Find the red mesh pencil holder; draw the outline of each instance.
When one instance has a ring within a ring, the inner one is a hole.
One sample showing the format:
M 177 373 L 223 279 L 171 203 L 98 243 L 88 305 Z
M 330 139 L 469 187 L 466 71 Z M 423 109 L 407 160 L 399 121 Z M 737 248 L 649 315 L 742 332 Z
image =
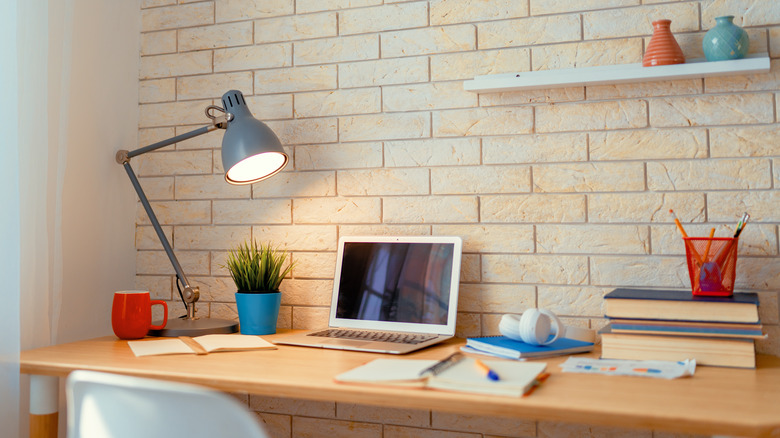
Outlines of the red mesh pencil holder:
M 686 237 L 685 240 L 686 257 L 693 295 L 706 296 L 732 296 L 736 271 L 738 238 L 704 238 Z

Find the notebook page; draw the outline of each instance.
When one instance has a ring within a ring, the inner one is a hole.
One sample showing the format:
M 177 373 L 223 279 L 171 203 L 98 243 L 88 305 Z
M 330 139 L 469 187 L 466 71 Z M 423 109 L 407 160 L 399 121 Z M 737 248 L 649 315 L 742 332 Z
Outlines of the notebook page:
M 198 343 L 208 352 L 213 352 L 218 350 L 223 351 L 239 350 L 260 349 L 276 349 L 274 345 L 258 336 L 234 334 L 212 334 L 200 336 L 192 338 Z
M 424 379 L 420 377 L 420 373 L 424 370 L 438 362 L 437 360 L 414 360 L 392 359 L 376 359 L 366 364 L 335 376 L 335 380 L 339 382 L 362 383 L 395 384 L 402 383 L 424 385 Z
M 194 354 L 195 352 L 181 340 L 177 338 L 172 338 L 166 339 L 140 341 L 128 341 L 128 345 L 137 357 L 154 355 L 177 354 Z

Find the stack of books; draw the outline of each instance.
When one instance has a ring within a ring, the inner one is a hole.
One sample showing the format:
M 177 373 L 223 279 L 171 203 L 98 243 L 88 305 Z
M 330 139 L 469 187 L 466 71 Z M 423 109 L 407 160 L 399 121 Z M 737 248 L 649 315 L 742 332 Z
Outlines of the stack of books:
M 693 296 L 690 291 L 674 290 L 622 289 L 616 289 L 605 296 L 606 315 L 610 323 L 602 332 L 602 359 L 656 360 L 674 360 L 695 359 L 698 365 L 706 365 L 748 368 L 755 368 L 755 339 L 764 338 L 758 312 L 759 297 L 754 293 L 739 293 L 729 297 Z

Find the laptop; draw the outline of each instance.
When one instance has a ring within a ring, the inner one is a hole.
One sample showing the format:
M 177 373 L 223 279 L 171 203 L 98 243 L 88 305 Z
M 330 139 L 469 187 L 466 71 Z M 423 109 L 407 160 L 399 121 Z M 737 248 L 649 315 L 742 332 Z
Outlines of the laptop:
M 282 337 L 273 341 L 279 344 L 396 354 L 402 354 L 421 349 L 453 337 L 455 332 L 462 246 L 460 237 L 419 236 L 407 237 L 359 237 L 343 237 L 339 239 L 328 328 Z

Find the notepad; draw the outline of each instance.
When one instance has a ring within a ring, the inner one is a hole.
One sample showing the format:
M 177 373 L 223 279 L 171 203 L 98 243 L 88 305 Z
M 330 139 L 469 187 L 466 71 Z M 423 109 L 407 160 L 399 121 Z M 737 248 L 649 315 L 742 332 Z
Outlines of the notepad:
M 485 360 L 484 363 L 498 374 L 500 381 L 489 380 L 475 364 L 475 358 L 465 358 L 435 376 L 422 377 L 421 373 L 439 361 L 433 360 L 395 359 L 376 359 L 366 364 L 336 376 L 335 380 L 340 383 L 367 384 L 414 387 L 505 396 L 520 397 L 528 392 L 539 383 L 539 378 L 546 368 L 546 362 L 522 362 Z
M 510 339 L 504 336 L 489 336 L 487 337 L 467 338 L 467 347 L 472 348 L 477 352 L 501 357 L 514 359 L 531 358 L 538 358 L 587 352 L 591 351 L 595 343 L 566 338 L 560 338 L 548 345 L 534 345 L 523 342 Z
M 206 354 L 214 352 L 233 351 L 276 349 L 274 345 L 258 336 L 234 334 L 212 334 L 192 338 L 186 337 L 133 341 L 128 341 L 128 345 L 137 357 L 143 356 L 180 354 Z

